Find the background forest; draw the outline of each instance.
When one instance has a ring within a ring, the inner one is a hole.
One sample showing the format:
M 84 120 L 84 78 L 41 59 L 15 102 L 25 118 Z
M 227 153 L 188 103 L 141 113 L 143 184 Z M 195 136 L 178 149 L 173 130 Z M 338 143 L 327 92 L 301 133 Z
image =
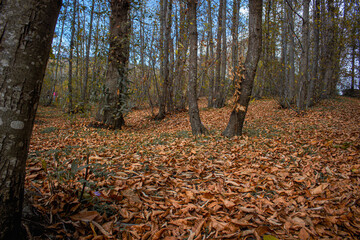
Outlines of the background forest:
M 257 99 L 266 97 L 275 98 L 282 107 L 303 110 L 322 99 L 332 97 L 340 93 L 345 89 L 359 89 L 359 4 L 355 1 L 286 1 L 270 0 L 264 1 L 262 31 L 262 52 L 255 80 L 252 97 Z M 129 38 L 129 60 L 127 64 L 128 77 L 125 81 L 126 89 L 122 94 L 127 96 L 121 110 L 125 113 L 131 109 L 149 106 L 154 117 L 157 113 L 156 108 L 161 105 L 166 106 L 166 112 L 170 113 L 179 110 L 185 110 L 187 101 L 187 86 L 189 63 L 189 22 L 186 3 L 178 0 L 144 1 L 131 2 L 130 12 L 131 30 Z M 65 0 L 60 14 L 41 97 L 42 104 L 55 104 L 67 111 L 77 111 L 85 107 L 95 106 L 104 94 L 104 85 L 109 65 L 109 27 L 110 7 L 107 1 L 97 0 Z M 199 1 L 197 9 L 198 37 L 197 97 L 207 97 L 209 107 L 222 108 L 234 93 L 234 82 L 239 66 L 244 63 L 248 38 L 248 14 L 247 1 L 215 1 Z

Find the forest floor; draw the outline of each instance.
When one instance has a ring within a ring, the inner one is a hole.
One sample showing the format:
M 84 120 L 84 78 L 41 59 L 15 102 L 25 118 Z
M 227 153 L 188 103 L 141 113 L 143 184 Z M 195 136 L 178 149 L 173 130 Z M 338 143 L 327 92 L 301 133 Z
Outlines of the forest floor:
M 126 117 L 126 127 L 122 130 L 111 130 L 87 127 L 92 120 L 89 116 L 79 114 L 71 116 L 64 114 L 58 108 L 41 107 L 38 112 L 31 142 L 26 179 L 26 190 L 43 222 L 25 219 L 24 226 L 28 229 L 38 224 L 47 227 L 39 238 L 50 239 L 56 238 L 63 239 L 213 239 L 360 239 L 360 100 L 340 97 L 333 100 L 326 100 L 300 116 L 292 110 L 279 109 L 275 100 L 259 100 L 251 103 L 244 128 L 244 136 L 229 139 L 220 135 L 226 126 L 231 109 L 227 107 L 220 109 L 207 109 L 204 102 L 200 101 L 201 119 L 210 132 L 208 136 L 192 137 L 187 112 L 169 115 L 162 121 L 155 121 L 150 118 L 150 110 L 135 110 Z

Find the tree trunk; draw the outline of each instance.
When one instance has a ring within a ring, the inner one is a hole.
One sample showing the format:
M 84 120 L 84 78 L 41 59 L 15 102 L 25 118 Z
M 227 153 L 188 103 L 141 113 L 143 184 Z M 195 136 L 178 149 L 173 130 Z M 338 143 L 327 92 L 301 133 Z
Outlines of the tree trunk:
M 201 123 L 197 101 L 196 91 L 197 79 L 197 48 L 198 50 L 197 43 L 198 39 L 197 32 L 197 13 L 196 15 L 197 0 L 188 0 L 189 20 L 189 26 L 190 48 L 189 71 L 188 94 L 189 114 L 192 131 L 193 135 L 205 134 L 206 130 L 202 123 Z
M 58 79 L 58 70 L 60 62 L 61 55 L 61 51 L 62 41 L 64 30 L 65 21 L 67 16 L 67 3 L 64 4 L 65 9 L 64 9 L 62 22 L 61 26 L 61 30 L 59 38 L 59 44 L 57 50 L 56 63 L 54 77 L 54 82 L 51 91 L 52 97 L 51 95 L 50 100 L 47 105 L 51 105 L 53 100 L 55 96 L 53 95 L 56 91 L 56 87 Z
M 235 83 L 234 104 L 227 127 L 223 133 L 224 136 L 231 137 L 237 135 L 242 135 L 242 130 L 251 94 L 257 67 L 261 52 L 262 36 L 262 0 L 254 0 L 249 2 L 249 41 L 247 55 L 245 62 L 245 69 L 243 67 L 241 76 L 237 82 Z
M 283 0 L 283 14 L 282 27 L 281 54 L 281 66 L 282 70 L 280 76 L 279 83 L 281 84 L 279 87 L 280 103 L 281 107 L 289 107 L 288 104 L 288 95 L 287 97 L 288 89 L 288 77 L 287 72 L 288 58 L 287 53 L 288 55 L 288 35 L 289 31 L 288 22 L 288 12 L 287 14 L 288 9 L 286 0 Z
M 53 37 L 55 26 L 61 5 L 61 0 L 31 0 L 25 1 L 14 0 L 10 1 L 1 1 L 0 7 L 0 97 L 0 142 L 0 239 L 21 239 L 21 220 L 24 191 L 25 168 L 30 139 L 42 83 Z
M 328 0 L 327 4 L 328 8 L 328 15 L 325 22 L 326 26 L 326 33 L 324 34 L 325 46 L 323 60 L 323 72 L 322 79 L 323 83 L 322 90 L 322 98 L 326 98 L 330 97 L 331 93 L 331 83 L 333 79 L 335 68 L 335 50 L 334 46 L 336 46 L 335 25 L 335 8 L 333 0 Z
M 124 115 L 124 108 L 126 104 L 127 84 L 128 83 L 127 76 L 128 72 L 127 67 L 129 56 L 130 32 L 130 22 L 129 18 L 130 8 L 130 2 L 127 0 L 112 0 L 110 3 L 111 10 L 110 27 L 110 43 L 109 64 L 109 68 L 106 76 L 105 89 L 105 99 L 100 103 L 100 107 L 97 116 L 97 120 L 115 129 L 120 129 L 125 123 L 123 113 Z
M 220 0 L 218 22 L 217 47 L 217 51 L 216 80 L 215 88 L 216 92 L 216 97 L 214 105 L 215 108 L 221 108 L 225 105 L 224 92 L 225 85 L 226 65 L 226 0 Z
M 300 80 L 298 86 L 297 107 L 298 110 L 304 110 L 305 106 L 305 93 L 306 87 L 308 83 L 308 79 L 309 73 L 308 69 L 309 55 L 309 8 L 310 0 L 303 0 L 303 16 L 302 37 L 302 52 L 301 56 L 300 75 Z
M 233 7 L 232 26 L 232 30 L 231 28 L 232 36 L 232 63 L 233 83 L 234 83 L 238 80 L 236 80 L 239 76 L 238 68 L 239 62 L 238 40 L 239 24 L 239 14 L 240 4 L 240 0 L 233 0 Z
M 209 53 L 211 61 L 210 60 L 208 70 L 209 76 L 209 86 L 208 107 L 213 107 L 214 105 L 215 92 L 214 89 L 214 44 L 213 35 L 212 30 L 213 32 L 212 15 L 211 0 L 207 0 L 208 7 L 207 12 L 208 27 L 207 32 L 208 36 L 207 43 L 207 48 L 209 49 Z
M 166 21 L 167 17 L 168 4 L 168 0 L 160 0 L 160 55 L 160 82 L 162 78 L 163 80 L 163 87 L 162 92 L 159 99 L 159 112 L 155 119 L 157 120 L 161 120 L 165 118 L 166 110 L 167 89 L 168 76 L 169 72 L 168 71 L 168 62 L 169 58 L 168 57 L 167 45 L 166 36 L 167 38 L 168 25 Z
M 314 44 L 313 57 L 312 63 L 311 76 L 310 83 L 308 87 L 307 97 L 306 104 L 306 108 L 309 108 L 314 102 L 314 95 L 315 81 L 317 81 L 318 75 L 319 55 L 319 44 L 320 36 L 319 32 L 320 20 L 320 0 L 315 0 L 314 5 L 314 15 L 313 32 L 314 30 L 313 39 Z
M 94 44 L 95 48 L 94 53 L 94 60 L 93 65 L 91 82 L 91 86 L 98 86 L 99 78 L 100 67 L 99 60 L 99 45 L 100 31 L 99 27 L 100 23 L 100 18 L 98 13 L 97 16 L 98 18 L 96 22 L 96 29 L 94 39 Z M 98 100 L 97 95 L 98 97 L 98 88 L 96 87 L 94 88 L 96 89 L 92 88 L 93 90 L 90 94 L 90 101 L 97 100 Z M 100 12 L 101 8 L 100 4 L 99 6 L 98 4 L 98 12 Z
M 171 111 L 171 102 L 172 104 L 171 98 L 172 78 L 171 80 L 172 72 L 172 62 L 170 61 L 171 56 L 170 51 L 174 51 L 172 49 L 171 26 L 172 28 L 172 9 L 173 1 L 169 0 L 168 5 L 167 3 L 166 20 L 165 42 L 165 50 L 164 48 L 165 53 L 164 78 L 163 93 L 166 106 L 168 111 Z
M 217 107 L 217 102 L 220 97 L 221 93 L 220 90 L 222 78 L 221 74 L 222 58 L 222 35 L 223 11 L 225 0 L 220 0 L 219 10 L 218 17 L 218 24 L 217 37 L 216 56 L 215 82 L 215 86 L 214 90 L 215 94 L 215 98 L 214 107 Z
M 73 3 L 73 12 L 71 26 L 70 48 L 69 59 L 68 81 L 68 97 L 69 103 L 68 108 L 68 112 L 71 113 L 73 112 L 73 88 L 72 84 L 73 70 L 73 52 L 74 46 L 75 30 L 76 12 L 77 4 L 77 0 L 74 0 Z
M 288 11 L 289 17 L 288 15 L 289 23 L 290 34 L 289 37 L 289 58 L 288 77 L 289 75 L 288 82 L 288 95 L 287 93 L 289 104 L 293 103 L 294 98 L 294 94 L 295 74 L 295 45 L 294 38 L 295 32 L 293 6 L 292 1 L 289 1 Z
M 182 111 L 186 109 L 186 100 L 185 75 L 185 71 L 186 55 L 188 48 L 188 27 L 186 11 L 186 7 L 184 2 L 180 1 L 180 9 L 179 38 L 179 42 L 177 47 L 178 61 L 176 73 L 176 77 L 174 82 L 176 83 L 176 88 L 174 89 L 175 95 L 175 104 L 177 110 Z
M 83 104 L 86 104 L 87 102 L 87 94 L 89 70 L 90 52 L 91 42 L 92 38 L 92 34 L 93 18 L 94 14 L 95 0 L 92 0 L 91 10 L 90 17 L 89 33 L 87 41 L 86 49 L 85 64 L 85 73 L 83 82 L 82 99 Z

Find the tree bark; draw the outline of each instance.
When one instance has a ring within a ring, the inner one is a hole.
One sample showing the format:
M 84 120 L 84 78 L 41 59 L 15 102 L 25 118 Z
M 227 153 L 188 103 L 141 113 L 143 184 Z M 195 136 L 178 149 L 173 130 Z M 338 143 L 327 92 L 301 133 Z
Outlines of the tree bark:
M 298 110 L 304 110 L 305 106 L 305 93 L 306 87 L 308 83 L 309 78 L 308 80 L 309 73 L 308 69 L 309 57 L 309 8 L 310 0 L 303 0 L 303 16 L 302 37 L 302 52 L 301 56 L 300 73 L 300 80 L 298 86 L 297 107 Z
M 239 14 L 240 4 L 240 0 L 233 0 L 233 7 L 232 26 L 232 30 L 231 28 L 232 36 L 232 60 L 233 80 L 234 84 L 236 82 L 238 77 L 239 77 L 238 67 L 239 63 L 238 39 L 239 29 Z
M 315 0 L 314 5 L 314 14 L 313 33 L 314 31 L 313 38 L 314 45 L 313 56 L 311 73 L 311 77 L 310 82 L 308 88 L 306 104 L 306 108 L 309 108 L 314 102 L 314 97 L 315 81 L 317 80 L 318 76 L 319 57 L 320 47 L 319 43 L 320 37 L 320 33 L 319 29 L 320 23 L 320 0 Z
M 182 0 L 178 3 L 180 4 L 179 35 L 179 40 L 177 48 L 177 53 L 178 57 L 176 71 L 176 75 L 174 81 L 176 85 L 174 89 L 175 106 L 178 111 L 182 111 L 186 109 L 186 94 L 185 79 L 185 75 L 186 55 L 188 48 L 188 24 L 186 12 L 186 5 Z
M 85 65 L 85 73 L 83 82 L 82 99 L 83 104 L 86 104 L 87 102 L 87 90 L 88 86 L 89 70 L 90 52 L 90 51 L 92 36 L 93 18 L 94 14 L 95 0 L 92 0 L 91 10 L 90 17 L 89 33 L 86 46 Z
M 222 57 L 221 59 L 222 53 L 222 23 L 223 13 L 222 9 L 224 8 L 224 1 L 226 0 L 220 0 L 219 10 L 218 15 L 218 22 L 217 37 L 216 42 L 217 40 L 216 47 L 216 57 L 215 76 L 215 83 L 214 90 L 215 94 L 214 105 L 213 107 L 216 107 L 216 101 L 220 96 L 221 79 L 222 78 L 221 73 L 221 63 Z
M 166 110 L 166 105 L 168 85 L 168 81 L 169 71 L 168 72 L 169 54 L 167 40 L 168 33 L 166 32 L 170 29 L 168 29 L 168 25 L 166 20 L 167 18 L 168 4 L 168 0 L 160 0 L 160 80 L 163 79 L 162 92 L 159 99 L 159 112 L 155 119 L 157 120 L 161 120 L 165 118 Z
M 283 0 L 283 10 L 282 29 L 281 51 L 281 67 L 282 69 L 279 82 L 281 83 L 281 86 L 279 86 L 280 96 L 280 105 L 285 108 L 288 107 L 288 95 L 287 97 L 288 89 L 288 77 L 287 73 L 288 57 L 288 35 L 289 31 L 288 22 L 288 9 L 286 0 Z
M 326 98 L 330 97 L 331 93 L 331 83 L 333 79 L 335 68 L 335 53 L 336 49 L 333 47 L 337 45 L 336 44 L 335 27 L 336 29 L 335 22 L 335 13 L 336 9 L 334 5 L 334 0 L 328 0 L 327 3 L 328 10 L 328 14 L 326 18 L 325 27 L 326 31 L 323 36 L 325 45 L 324 46 L 323 67 L 322 81 L 323 81 L 322 91 L 321 98 Z
M 211 0 L 207 0 L 208 7 L 207 12 L 207 18 L 208 22 L 207 31 L 207 49 L 208 49 L 211 61 L 209 63 L 208 72 L 209 78 L 208 103 L 208 107 L 213 107 L 214 105 L 215 92 L 214 89 L 214 45 L 213 34 L 212 32 L 213 30 L 212 15 Z
M 73 9 L 71 27 L 70 47 L 69 60 L 68 82 L 68 107 L 68 112 L 71 113 L 73 112 L 73 88 L 72 84 L 73 72 L 73 52 L 74 48 L 75 28 L 76 14 L 77 4 L 77 0 L 74 0 L 73 3 Z
M 96 119 L 104 124 L 109 126 L 114 129 L 120 129 L 125 124 L 124 117 L 124 108 L 126 104 L 127 84 L 128 80 L 127 79 L 128 70 L 127 68 L 129 56 L 130 34 L 130 22 L 129 18 L 130 8 L 130 0 L 112 0 L 110 3 L 111 10 L 110 27 L 110 43 L 109 64 L 109 68 L 106 76 L 105 87 L 105 99 L 100 103 L 100 107 Z
M 288 81 L 288 92 L 287 97 L 288 95 L 288 101 L 290 104 L 293 103 L 294 98 L 294 94 L 295 74 L 295 41 L 294 43 L 295 28 L 294 23 L 295 25 L 294 19 L 293 6 L 292 1 L 288 1 L 288 14 L 290 34 L 289 35 L 289 57 L 288 76 L 289 76 Z
M 232 137 L 236 135 L 242 135 L 243 124 L 245 119 L 246 114 L 250 98 L 257 67 L 261 52 L 262 36 L 262 0 L 254 0 L 249 2 L 249 39 L 248 50 L 244 68 L 243 67 L 241 76 L 235 85 L 234 104 L 227 127 L 222 134 L 228 137 Z
M 188 0 L 189 20 L 189 25 L 190 47 L 189 72 L 188 92 L 189 114 L 192 131 L 193 135 L 205 134 L 206 130 L 202 123 L 201 123 L 197 101 L 196 91 L 197 79 L 197 42 L 198 38 L 197 33 L 197 13 L 196 15 L 197 0 Z
M 0 239 L 21 239 L 21 220 L 24 191 L 25 168 L 31 133 L 40 94 L 41 87 L 50 50 L 54 30 L 61 5 L 61 0 L 30 0 L 26 1 L 13 0 L 9 1 L 1 1 L 0 7 L 0 122 Z
M 226 47 L 226 0 L 220 0 L 219 12 L 218 23 L 219 21 L 217 40 L 217 55 L 216 76 L 216 83 L 215 87 L 216 91 L 216 97 L 214 105 L 215 108 L 222 108 L 225 104 L 225 98 L 224 94 L 226 73 L 226 56 L 227 52 Z

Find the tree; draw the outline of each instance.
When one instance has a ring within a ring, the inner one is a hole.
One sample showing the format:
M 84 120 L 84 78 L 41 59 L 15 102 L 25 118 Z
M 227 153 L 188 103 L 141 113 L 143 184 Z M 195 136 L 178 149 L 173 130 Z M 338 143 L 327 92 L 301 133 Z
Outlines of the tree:
M 82 94 L 82 98 L 83 104 L 87 103 L 87 90 L 88 86 L 89 70 L 90 52 L 91 43 L 92 37 L 92 30 L 94 14 L 95 0 L 92 0 L 90 17 L 89 34 L 86 45 L 85 68 L 85 72 L 84 76 Z
M 325 30 L 323 34 L 324 44 L 324 49 L 322 59 L 322 71 L 321 78 L 323 82 L 321 98 L 327 98 L 334 94 L 331 90 L 331 85 L 334 80 L 335 64 L 336 60 L 336 49 L 332 46 L 336 46 L 337 42 L 337 36 L 336 35 L 337 27 L 335 23 L 336 20 L 335 17 L 337 10 L 334 4 L 334 0 L 327 0 L 328 13 L 325 18 L 324 27 L 325 25 Z
M 161 10 L 161 23 L 160 40 L 161 56 L 162 60 L 161 61 L 161 77 L 163 77 L 163 90 L 159 100 L 159 112 L 155 119 L 161 120 L 165 118 L 166 108 L 166 104 L 168 100 L 170 91 L 169 90 L 170 85 L 169 74 L 169 53 L 171 37 L 171 22 L 172 0 L 169 3 L 168 0 L 161 0 L 160 4 Z
M 234 83 L 238 77 L 238 71 L 237 73 L 239 62 L 239 45 L 238 41 L 239 33 L 239 14 L 240 4 L 240 0 L 233 0 L 233 7 L 232 26 L 231 30 L 232 36 L 232 68 Z
M 69 113 L 72 113 L 73 111 L 73 89 L 72 85 L 73 73 L 73 56 L 74 44 L 75 32 L 76 12 L 77 4 L 77 0 L 73 0 L 73 8 L 71 25 L 71 29 L 70 46 L 69 60 L 68 85 L 68 96 L 69 104 L 68 109 Z
M 14 0 L 10 1 L 1 1 L 0 7 L 0 92 L 0 143 L 0 239 L 21 239 L 20 228 L 24 190 L 25 167 L 31 134 L 43 79 L 50 51 L 53 34 L 61 5 L 61 0 L 29 0 L 25 1 Z
M 198 51 L 197 43 L 198 39 L 197 32 L 197 13 L 196 15 L 197 0 L 188 0 L 189 20 L 189 28 L 190 44 L 189 73 L 188 92 L 189 114 L 192 131 L 193 135 L 206 134 L 206 129 L 201 122 L 199 112 L 197 101 L 196 89 L 197 81 L 197 49 Z
M 226 48 L 226 33 L 226 0 L 220 0 L 218 20 L 217 42 L 216 57 L 216 70 L 215 85 L 216 93 L 214 105 L 213 107 L 217 108 L 221 108 L 224 106 L 225 102 L 224 90 L 226 69 Z M 225 41 L 225 43 L 222 42 Z
M 320 0 L 315 0 L 314 4 L 313 27 L 313 40 L 314 44 L 313 51 L 313 56 L 311 73 L 311 77 L 310 82 L 308 86 L 307 93 L 306 108 L 310 107 L 314 102 L 314 95 L 315 81 L 317 80 L 318 74 L 318 68 L 320 45 L 319 47 L 320 33 L 319 34 L 320 26 Z
M 300 72 L 300 80 L 298 85 L 297 106 L 298 110 L 304 110 L 305 106 L 305 99 L 306 87 L 308 83 L 309 77 L 308 65 L 309 59 L 309 8 L 310 0 L 303 0 L 303 16 L 302 37 L 302 43 L 301 47 L 302 51 L 301 57 Z
M 241 71 L 241 75 L 235 84 L 234 103 L 233 109 L 230 116 L 230 119 L 226 128 L 223 133 L 224 136 L 231 137 L 237 135 L 241 135 L 244 122 L 249 102 L 257 67 L 261 52 L 262 44 L 262 0 L 254 0 L 249 2 L 249 39 L 247 55 L 243 69 Z
M 109 68 L 107 72 L 104 90 L 105 99 L 101 102 L 96 119 L 104 124 L 116 129 L 120 129 L 125 124 L 124 117 L 124 113 L 126 102 L 126 98 L 128 81 L 127 76 L 128 72 L 127 68 L 129 57 L 130 33 L 130 22 L 129 18 L 130 8 L 130 0 L 111 0 L 110 5 L 111 9 L 110 28 L 110 43 L 109 64 Z
M 207 52 L 209 52 L 210 58 L 212 60 L 209 64 L 208 71 L 206 72 L 210 75 L 209 76 L 208 105 L 209 108 L 214 106 L 214 102 L 215 95 L 214 86 L 214 69 L 213 65 L 214 65 L 213 59 L 214 61 L 214 49 L 213 32 L 212 17 L 212 13 L 211 0 L 207 0 L 207 25 L 208 23 L 207 30 Z

